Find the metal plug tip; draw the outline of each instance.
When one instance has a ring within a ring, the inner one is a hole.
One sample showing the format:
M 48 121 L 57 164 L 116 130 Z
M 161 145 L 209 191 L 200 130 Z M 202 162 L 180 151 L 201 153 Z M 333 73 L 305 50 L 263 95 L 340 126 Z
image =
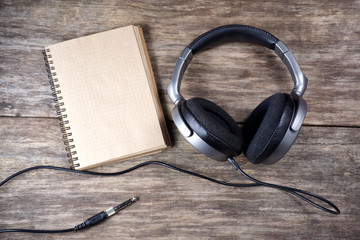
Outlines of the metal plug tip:
M 115 207 L 114 208 L 114 209 L 116 212 L 121 210 L 131 205 L 138 200 L 138 197 L 134 197 L 122 203 Z
M 133 197 L 132 199 L 131 197 L 131 202 L 134 202 L 140 199 L 137 197 Z

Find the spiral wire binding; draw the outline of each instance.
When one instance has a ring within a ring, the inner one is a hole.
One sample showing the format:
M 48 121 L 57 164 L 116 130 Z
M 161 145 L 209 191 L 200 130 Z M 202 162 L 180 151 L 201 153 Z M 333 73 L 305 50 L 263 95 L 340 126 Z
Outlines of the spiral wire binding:
M 53 65 L 52 55 L 50 53 L 50 49 L 46 49 L 42 51 L 44 57 L 46 69 L 48 75 L 50 86 L 51 91 L 54 98 L 55 106 L 57 115 L 59 115 L 58 119 L 60 122 L 60 127 L 63 134 L 64 145 L 66 146 L 65 149 L 69 158 L 69 162 L 72 168 L 78 167 L 81 165 L 75 161 L 78 161 L 78 157 L 74 157 L 77 153 L 75 150 L 74 139 L 69 137 L 73 136 L 71 132 L 70 133 L 71 127 L 67 124 L 69 124 L 69 120 L 65 118 L 67 118 L 66 109 L 64 106 L 64 102 L 62 102 L 63 98 L 60 94 L 61 94 L 60 86 L 56 77 L 55 67 Z

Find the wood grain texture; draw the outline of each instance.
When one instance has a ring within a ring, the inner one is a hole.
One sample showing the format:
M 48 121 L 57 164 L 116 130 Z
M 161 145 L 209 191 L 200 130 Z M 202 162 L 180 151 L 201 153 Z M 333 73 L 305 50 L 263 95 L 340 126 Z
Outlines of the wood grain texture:
M 359 46 L 360 1 L 148 1 L 0 1 L 0 180 L 21 169 L 41 164 L 67 167 L 68 165 L 41 53 L 43 47 L 66 40 L 131 24 L 140 24 L 143 28 L 162 104 L 174 147 L 159 154 L 129 160 L 95 169 L 108 172 L 125 169 L 146 160 L 159 160 L 226 181 L 245 182 L 229 164 L 209 160 L 194 150 L 180 135 L 170 119 L 172 105 L 166 92 L 176 60 L 183 48 L 200 34 L 214 27 L 235 23 L 252 25 L 267 30 L 285 42 L 295 55 L 302 69 L 310 80 L 305 96 L 309 107 L 305 125 L 296 142 L 284 159 L 272 166 L 251 165 L 243 156 L 236 158 L 246 172 L 261 180 L 292 186 L 320 194 L 337 204 L 343 212 L 337 217 L 322 212 L 287 194 L 274 189 L 260 188 L 238 189 L 221 186 L 157 166 L 149 166 L 123 176 L 104 178 L 41 170 L 20 176 L 0 189 L 0 228 L 65 228 L 75 226 L 94 214 L 134 196 L 140 196 L 140 201 L 98 226 L 82 232 L 57 235 L 1 234 L 0 239 L 246 239 L 359 239 L 360 208 L 359 204 L 360 160 L 359 70 L 360 54 Z M 232 43 L 198 54 L 194 59 L 185 75 L 182 91 L 186 97 L 204 97 L 217 103 L 232 115 L 236 121 L 242 123 L 254 108 L 265 98 L 276 92 L 289 92 L 293 85 L 289 73 L 275 54 L 268 50 L 251 45 Z
M 274 1 L 270 2 L 256 1 L 247 2 L 177 1 L 162 2 L 152 1 L 107 1 L 103 3 L 96 1 L 14 1 L 2 1 L 0 14 L 1 78 L 0 82 L 2 90 L 0 116 L 54 116 L 44 65 L 40 52 L 43 47 L 66 40 L 131 24 L 139 24 L 143 27 L 162 101 L 168 118 L 172 105 L 167 96 L 166 90 L 177 58 L 184 47 L 200 34 L 216 26 L 234 23 L 253 25 L 265 29 L 284 41 L 294 53 L 309 81 L 308 89 L 305 95 L 309 108 L 306 124 L 360 126 L 360 120 L 358 107 L 360 87 L 358 83 L 360 52 L 357 47 L 360 39 L 360 34 L 358 30 L 360 7 L 360 1 L 335 2 L 331 1 Z M 268 50 L 247 44 L 229 44 L 197 55 L 186 74 L 182 90 L 187 97 L 199 96 L 213 100 L 230 112 L 236 121 L 243 122 L 253 109 L 265 98 L 276 92 L 289 92 L 293 85 L 289 73 L 275 54 Z
M 177 239 L 206 239 L 210 238 L 223 239 L 288 239 L 291 235 L 296 239 L 336 239 L 343 238 L 356 239 L 360 233 L 358 226 L 359 218 L 360 180 L 359 169 L 360 129 L 341 128 L 304 127 L 295 145 L 283 160 L 272 166 L 251 165 L 242 157 L 236 158 L 247 173 L 262 180 L 296 187 L 322 195 L 337 204 L 342 211 L 341 215 L 335 216 L 323 213 L 288 194 L 272 189 L 264 188 L 238 189 L 222 186 L 189 176 L 158 166 L 149 166 L 123 176 L 102 178 L 42 170 L 25 174 L 10 182 L 1 189 L 0 214 L 1 223 L 0 228 L 28 227 L 33 228 L 52 228 L 72 227 L 96 213 L 133 196 L 140 196 L 140 201 L 111 218 L 107 222 L 83 232 L 76 233 L 77 239 Z M 0 146 L 0 179 L 4 178 L 10 174 L 24 168 L 40 164 L 67 166 L 66 160 L 56 120 L 48 119 L 1 118 L 1 142 L 5 143 Z M 170 123 L 174 147 L 160 154 L 129 160 L 95 169 L 106 172 L 122 170 L 146 160 L 159 160 L 223 180 L 233 182 L 247 182 L 228 164 L 210 160 L 193 150 L 185 140 L 175 133 L 174 125 Z M 48 239 L 50 235 L 36 235 L 8 234 L 2 236 L 25 239 Z M 50 236 L 56 239 L 74 239 L 74 234 L 63 234 L 58 236 Z M 16 126 L 11 129 L 5 126 Z

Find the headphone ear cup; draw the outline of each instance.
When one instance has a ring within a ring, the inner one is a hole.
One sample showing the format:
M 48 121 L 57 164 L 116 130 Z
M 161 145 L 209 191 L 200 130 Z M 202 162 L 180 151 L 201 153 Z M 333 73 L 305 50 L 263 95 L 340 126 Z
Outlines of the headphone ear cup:
M 242 151 L 243 139 L 242 131 L 228 113 L 214 103 L 202 98 L 193 98 L 183 102 L 182 113 L 184 118 L 187 123 L 200 138 L 212 147 L 229 157 L 234 157 L 240 155 Z
M 245 141 L 244 146 L 244 154 L 252 163 L 257 164 L 265 161 L 275 150 L 277 148 L 284 137 L 289 126 L 295 109 L 295 105 L 293 100 L 289 94 L 283 94 L 277 93 L 263 101 L 250 115 L 244 127 L 244 137 Z

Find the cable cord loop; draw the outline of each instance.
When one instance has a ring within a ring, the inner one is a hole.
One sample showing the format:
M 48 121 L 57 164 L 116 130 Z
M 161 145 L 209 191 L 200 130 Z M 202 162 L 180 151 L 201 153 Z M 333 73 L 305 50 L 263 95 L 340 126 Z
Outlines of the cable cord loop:
M 96 176 L 116 176 L 125 174 L 133 171 L 139 168 L 152 164 L 164 167 L 212 182 L 222 185 L 239 188 L 242 187 L 253 187 L 264 186 L 279 189 L 292 194 L 297 197 L 298 197 L 311 205 L 331 214 L 340 214 L 340 210 L 330 201 L 318 195 L 302 190 L 294 188 L 263 182 L 251 177 L 243 171 L 233 158 L 229 157 L 228 160 L 232 166 L 242 174 L 246 178 L 254 183 L 231 183 L 223 181 L 184 169 L 159 161 L 149 161 L 143 162 L 122 171 L 108 173 L 88 171 L 78 170 L 53 166 L 41 165 L 27 168 L 13 174 L 0 182 L 0 187 L 12 179 L 24 173 L 39 169 L 45 169 L 63 171 L 74 173 L 84 174 Z M 134 197 L 113 208 L 114 211 L 107 210 L 99 213 L 90 218 L 83 223 L 73 228 L 58 230 L 48 230 L 26 229 L 0 229 L 0 233 L 13 232 L 38 233 L 62 233 L 81 230 L 89 226 L 95 225 L 99 222 L 103 221 L 106 217 L 112 216 L 115 212 L 124 208 L 135 202 L 138 198 Z M 315 198 L 326 203 L 335 210 L 332 210 L 322 206 L 312 201 L 301 194 L 304 194 Z
M 260 181 L 248 175 L 244 172 L 233 158 L 229 157 L 228 160 L 234 168 L 240 172 L 244 177 L 254 182 L 264 186 L 279 189 L 288 192 L 310 204 L 313 206 L 318 208 L 326 212 L 333 214 L 340 214 L 340 211 L 335 204 L 334 204 L 328 200 L 320 196 L 313 193 L 309 192 L 299 189 L 289 187 L 280 185 L 272 184 Z M 334 209 L 336 210 L 334 211 L 332 210 L 322 206 L 314 202 L 300 194 L 298 193 L 301 193 L 315 198 L 321 201 L 326 203 Z

